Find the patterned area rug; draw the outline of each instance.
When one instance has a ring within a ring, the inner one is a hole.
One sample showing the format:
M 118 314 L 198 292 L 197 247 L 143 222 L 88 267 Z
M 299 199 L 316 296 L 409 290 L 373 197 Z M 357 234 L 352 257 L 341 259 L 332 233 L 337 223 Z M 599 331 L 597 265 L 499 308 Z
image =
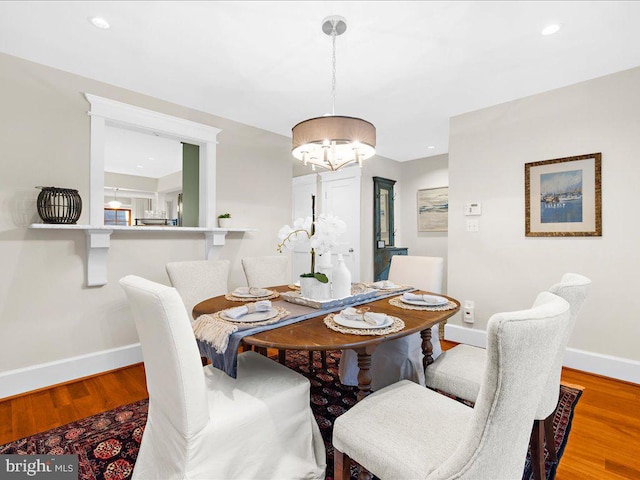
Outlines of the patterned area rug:
M 148 401 L 143 400 L 1 446 L 0 454 L 79 454 L 80 480 L 118 480 L 130 478 L 146 422 Z M 311 404 L 327 448 L 327 480 L 333 480 L 333 451 L 331 440 L 334 419 L 356 403 L 356 388 L 341 385 L 338 376 L 339 352 L 327 352 L 327 370 L 322 369 L 316 353 L 315 371 L 310 372 L 307 352 L 287 352 L 287 365 L 308 377 L 311 383 Z M 562 456 L 567 441 L 575 407 L 582 392 L 578 389 L 562 386 L 554 421 L 557 456 Z M 547 479 L 554 479 L 557 465 L 546 462 Z M 533 475 L 528 457 L 522 480 L 530 480 Z M 352 468 L 352 477 L 356 479 L 356 471 Z

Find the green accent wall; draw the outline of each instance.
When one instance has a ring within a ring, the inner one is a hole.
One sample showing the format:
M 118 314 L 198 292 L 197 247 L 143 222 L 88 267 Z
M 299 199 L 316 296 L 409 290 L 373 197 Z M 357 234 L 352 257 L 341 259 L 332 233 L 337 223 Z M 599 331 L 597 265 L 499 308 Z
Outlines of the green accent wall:
M 183 202 L 182 227 L 199 227 L 199 146 L 185 143 L 183 143 L 183 167 L 182 172 Z

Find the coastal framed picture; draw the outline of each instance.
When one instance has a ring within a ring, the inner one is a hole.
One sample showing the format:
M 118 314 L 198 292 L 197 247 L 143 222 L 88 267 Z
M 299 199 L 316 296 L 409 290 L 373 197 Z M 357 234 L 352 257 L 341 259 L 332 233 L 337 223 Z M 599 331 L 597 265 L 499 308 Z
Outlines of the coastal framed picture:
M 448 232 L 448 187 L 438 187 L 440 188 L 423 189 L 417 191 L 418 232 Z
M 601 153 L 588 154 L 530 163 L 525 164 L 525 235 L 529 237 L 542 236 L 602 236 L 601 164 Z

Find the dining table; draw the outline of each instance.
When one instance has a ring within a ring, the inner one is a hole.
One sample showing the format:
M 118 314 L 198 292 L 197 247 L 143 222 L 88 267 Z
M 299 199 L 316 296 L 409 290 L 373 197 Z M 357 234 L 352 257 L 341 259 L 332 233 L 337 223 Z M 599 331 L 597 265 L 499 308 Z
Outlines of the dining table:
M 453 303 L 448 310 L 425 310 L 407 309 L 391 304 L 388 294 L 381 298 L 374 296 L 364 303 L 371 312 L 382 313 L 399 318 L 404 322 L 403 330 L 383 335 L 363 335 L 339 332 L 329 329 L 323 320 L 331 312 L 321 308 L 307 314 L 307 318 L 299 321 L 263 331 L 248 334 L 241 339 L 243 344 L 264 349 L 322 351 L 352 349 L 357 353 L 358 363 L 358 401 L 371 394 L 371 356 L 377 346 L 389 341 L 419 332 L 422 339 L 423 369 L 433 362 L 432 354 L 431 327 L 445 321 L 459 311 L 461 302 L 451 297 L 440 295 Z M 192 312 L 194 320 L 205 314 L 210 314 L 238 306 L 238 303 L 227 299 L 224 294 L 203 301 L 195 305 Z M 272 304 L 286 308 L 289 304 L 281 296 L 272 300 Z M 268 289 L 281 293 L 292 290 L 290 286 L 282 285 Z M 430 293 L 415 289 L 412 293 Z

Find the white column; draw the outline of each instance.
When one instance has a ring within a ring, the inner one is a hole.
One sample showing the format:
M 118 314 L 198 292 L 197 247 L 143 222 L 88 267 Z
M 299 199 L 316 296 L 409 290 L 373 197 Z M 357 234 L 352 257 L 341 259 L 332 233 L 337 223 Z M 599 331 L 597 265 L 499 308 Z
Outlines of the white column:
M 92 114 L 90 126 L 91 130 L 90 163 L 90 196 L 89 200 L 90 212 L 90 225 L 95 226 L 104 226 L 104 156 L 105 134 L 105 118 L 93 115 Z

